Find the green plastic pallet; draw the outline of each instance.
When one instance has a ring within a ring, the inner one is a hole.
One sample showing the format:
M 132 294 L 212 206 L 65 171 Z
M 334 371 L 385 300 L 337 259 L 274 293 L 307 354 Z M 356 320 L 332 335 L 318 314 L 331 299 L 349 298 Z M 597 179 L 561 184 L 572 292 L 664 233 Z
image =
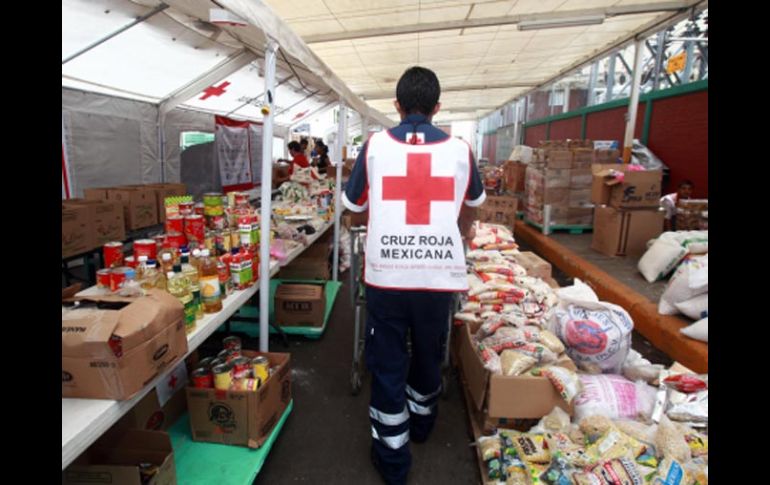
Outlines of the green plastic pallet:
M 565 231 L 571 234 L 580 234 L 594 230 L 592 225 L 551 225 L 550 228 L 551 231 Z M 541 231 L 543 230 L 543 225 L 532 221 L 525 218 L 524 221 L 531 226 L 535 227 Z
M 326 300 L 324 319 L 323 326 L 319 327 L 297 326 L 279 326 L 284 333 L 292 335 L 301 335 L 313 339 L 319 339 L 326 330 L 331 312 L 342 282 L 311 280 L 291 280 L 271 279 L 270 284 L 269 313 L 269 318 L 270 322 L 274 322 L 274 309 L 275 293 L 278 286 L 283 283 L 292 283 L 315 284 L 324 283 L 324 292 Z M 244 305 L 240 309 L 231 319 L 231 331 L 243 332 L 251 336 L 257 337 L 259 333 L 259 327 L 253 323 L 247 322 L 238 322 L 238 316 L 259 318 L 259 307 Z M 271 327 L 270 332 L 275 334 L 275 330 Z
M 293 407 L 293 399 L 287 407 L 265 443 L 259 449 L 251 449 L 246 447 L 193 441 L 189 421 L 189 414 L 182 415 L 168 431 L 174 452 L 174 459 L 178 484 L 188 485 L 251 485 L 260 471 L 269 453 Z

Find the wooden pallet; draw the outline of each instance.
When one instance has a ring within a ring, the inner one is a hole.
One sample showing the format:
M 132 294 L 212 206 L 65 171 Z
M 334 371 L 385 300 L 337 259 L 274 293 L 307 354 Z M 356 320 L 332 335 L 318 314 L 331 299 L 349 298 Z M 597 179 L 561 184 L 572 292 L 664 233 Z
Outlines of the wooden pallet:
M 559 231 L 568 232 L 571 234 L 581 234 L 593 231 L 593 225 L 550 225 L 550 231 L 553 232 Z M 532 221 L 528 219 L 524 218 L 524 222 L 538 229 L 542 232 L 543 228 L 543 225 Z

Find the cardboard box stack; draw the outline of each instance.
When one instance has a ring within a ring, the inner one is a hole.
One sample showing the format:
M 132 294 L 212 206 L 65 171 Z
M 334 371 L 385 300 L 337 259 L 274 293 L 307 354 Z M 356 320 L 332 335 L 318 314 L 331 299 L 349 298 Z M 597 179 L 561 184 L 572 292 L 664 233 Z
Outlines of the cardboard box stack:
M 593 178 L 591 193 L 591 201 L 596 205 L 592 249 L 609 256 L 628 256 L 639 257 L 645 252 L 647 241 L 660 235 L 663 229 L 663 215 L 659 207 L 661 192 L 662 173 L 660 170 L 634 171 L 629 170 L 627 165 L 617 164 L 594 164 L 592 168 Z
M 677 203 L 676 226 L 676 230 L 680 231 L 685 230 L 708 230 L 708 199 L 690 199 L 688 200 L 679 200 Z
M 485 202 L 477 210 L 478 219 L 482 222 L 486 222 L 504 225 L 512 230 L 515 224 L 519 198 L 508 195 L 499 196 L 487 195 Z
M 123 207 L 120 203 L 106 200 L 71 199 L 62 201 L 62 259 L 100 247 L 105 243 L 111 241 L 121 241 L 126 238 Z
M 550 206 L 550 225 L 590 226 L 593 221 L 593 210 L 591 206 L 591 190 L 592 178 L 591 165 L 597 157 L 591 140 L 559 140 L 542 142 L 540 148 L 535 150 L 532 163 L 526 168 L 525 183 L 525 216 L 527 220 L 541 225 L 545 224 L 545 207 Z

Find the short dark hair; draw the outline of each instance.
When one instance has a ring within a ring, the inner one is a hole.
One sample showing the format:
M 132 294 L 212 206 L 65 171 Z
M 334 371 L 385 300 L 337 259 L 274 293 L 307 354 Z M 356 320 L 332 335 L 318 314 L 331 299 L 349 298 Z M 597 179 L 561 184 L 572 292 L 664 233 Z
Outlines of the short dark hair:
M 694 183 L 690 180 L 688 179 L 684 179 L 686 180 L 681 181 L 678 186 L 680 188 L 684 186 L 689 186 L 692 188 L 694 187 Z
M 434 72 L 429 69 L 417 66 L 415 66 L 406 70 L 401 77 L 398 82 L 396 90 L 396 97 L 401 107 L 406 114 L 414 114 L 418 113 L 426 115 L 430 115 L 433 111 L 439 100 L 440 92 L 440 84 Z
M 297 151 L 301 151 L 301 146 L 299 142 L 295 141 L 292 141 L 288 143 L 288 148 L 291 150 Z
M 308 141 L 307 138 L 302 138 L 300 141 L 300 145 L 305 144 L 303 145 L 308 145 Z

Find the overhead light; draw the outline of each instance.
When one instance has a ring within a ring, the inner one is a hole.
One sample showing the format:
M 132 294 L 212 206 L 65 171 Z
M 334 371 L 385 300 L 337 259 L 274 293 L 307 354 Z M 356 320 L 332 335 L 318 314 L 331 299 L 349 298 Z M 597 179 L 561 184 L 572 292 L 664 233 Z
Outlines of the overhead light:
M 584 17 L 562 18 L 557 18 L 542 20 L 521 21 L 517 24 L 519 31 L 523 31 L 556 28 L 581 26 L 596 25 L 604 23 L 604 16 L 586 16 Z

